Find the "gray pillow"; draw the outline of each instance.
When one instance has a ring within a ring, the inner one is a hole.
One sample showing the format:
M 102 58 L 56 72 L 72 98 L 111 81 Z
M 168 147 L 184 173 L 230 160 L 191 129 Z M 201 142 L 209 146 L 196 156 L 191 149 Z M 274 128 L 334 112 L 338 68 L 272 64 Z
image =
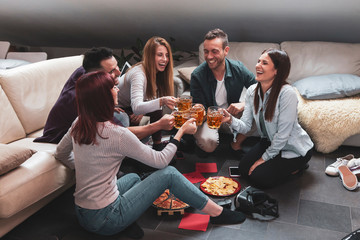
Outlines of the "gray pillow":
M 31 63 L 23 60 L 11 59 L 0 59 L 0 69 L 9 69 L 17 67 L 28 64 L 30 64 Z
M 332 74 L 328 75 L 313 76 L 299 80 L 292 84 L 299 92 L 303 98 L 313 100 L 331 99 L 352 96 L 360 93 L 360 77 L 355 75 L 349 74 Z

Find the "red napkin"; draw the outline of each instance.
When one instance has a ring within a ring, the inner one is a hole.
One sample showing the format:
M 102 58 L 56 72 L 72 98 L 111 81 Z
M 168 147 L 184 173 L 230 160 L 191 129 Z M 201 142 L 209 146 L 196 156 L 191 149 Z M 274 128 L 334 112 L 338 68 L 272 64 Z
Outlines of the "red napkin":
M 196 172 L 207 173 L 216 173 L 218 172 L 216 163 L 196 163 Z
M 210 215 L 196 214 L 191 213 L 187 213 L 185 212 L 183 217 L 178 227 L 178 228 L 190 230 L 205 231 L 206 231 L 210 219 Z
M 185 176 L 191 183 L 195 183 L 204 181 L 205 179 L 201 173 L 199 172 L 194 172 L 190 173 L 184 173 L 183 176 Z

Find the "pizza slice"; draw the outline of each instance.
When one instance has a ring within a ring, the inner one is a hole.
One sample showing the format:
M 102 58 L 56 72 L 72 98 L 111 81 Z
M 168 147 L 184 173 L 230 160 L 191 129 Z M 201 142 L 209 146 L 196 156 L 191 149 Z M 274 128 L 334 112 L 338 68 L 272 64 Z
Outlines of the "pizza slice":
M 179 199 L 175 198 L 177 199 L 173 199 L 172 202 L 172 204 L 171 209 L 180 209 L 185 208 L 189 206 L 188 204 L 184 202 Z
M 171 208 L 171 204 L 172 200 L 173 199 L 170 198 L 166 199 L 166 200 L 162 202 L 157 205 L 158 208 L 166 209 L 170 209 Z
M 170 192 L 169 194 L 169 189 L 167 189 L 163 192 L 165 193 L 163 193 L 152 203 L 156 206 L 157 206 L 164 201 L 169 198 Z

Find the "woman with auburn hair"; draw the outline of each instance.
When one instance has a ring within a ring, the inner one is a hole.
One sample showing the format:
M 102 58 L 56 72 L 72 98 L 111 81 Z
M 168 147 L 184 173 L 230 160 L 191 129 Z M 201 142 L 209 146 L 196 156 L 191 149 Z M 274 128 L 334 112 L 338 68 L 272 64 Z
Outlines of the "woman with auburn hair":
M 103 235 L 112 235 L 123 231 L 128 236 L 134 238 L 140 238 L 144 235 L 143 231 L 135 222 L 167 188 L 171 191 L 175 196 L 192 206 L 210 215 L 210 222 L 218 224 L 229 224 L 240 223 L 245 220 L 244 214 L 224 209 L 211 200 L 172 166 L 168 166 L 174 155 L 183 134 L 194 134 L 196 130 L 195 118 L 187 120 L 162 151 L 156 151 L 146 146 L 128 129 L 113 123 L 113 110 L 117 102 L 118 89 L 115 85 L 113 78 L 106 72 L 93 72 L 84 75 L 76 82 L 76 99 L 79 115 L 56 149 L 55 157 L 65 165 L 75 170 L 76 177 L 75 200 L 75 209 L 80 225 L 89 231 Z M 127 174 L 118 179 L 116 176 L 125 157 L 129 157 L 155 168 L 159 169 L 141 181 L 140 177 L 134 173 Z
M 290 60 L 286 52 L 275 49 L 267 49 L 261 55 L 256 66 L 256 80 L 258 83 L 253 85 L 247 90 L 244 113 L 240 120 L 233 117 L 224 109 L 225 116 L 222 121 L 229 123 L 231 128 L 237 133 L 246 134 L 251 128 L 254 119 L 261 138 L 260 142 L 256 144 L 253 148 L 242 157 L 239 164 L 239 169 L 242 177 L 249 179 L 253 184 L 262 187 L 272 187 L 285 181 L 291 176 L 304 170 L 308 167 L 307 163 L 311 158 L 314 145 L 309 136 L 301 127 L 298 122 L 297 113 L 297 96 L 292 86 L 288 84 L 287 80 L 290 70 Z
M 162 107 L 165 105 L 171 109 L 175 108 L 176 98 L 174 97 L 173 70 L 173 59 L 170 45 L 166 40 L 160 37 L 152 37 L 147 42 L 144 48 L 142 61 L 133 66 L 120 80 L 119 87 L 119 106 L 125 110 L 129 115 L 133 113 L 137 115 L 145 114 L 150 116 L 150 122 L 154 122 L 158 120 L 162 117 Z M 160 151 L 163 147 L 161 141 L 161 132 L 159 131 L 152 135 L 153 141 L 154 143 L 153 148 Z

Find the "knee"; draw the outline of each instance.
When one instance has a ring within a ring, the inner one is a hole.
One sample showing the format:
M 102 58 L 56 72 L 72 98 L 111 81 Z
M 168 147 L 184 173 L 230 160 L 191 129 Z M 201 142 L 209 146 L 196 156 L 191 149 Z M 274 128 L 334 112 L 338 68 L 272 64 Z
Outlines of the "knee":
M 126 174 L 126 177 L 131 181 L 135 183 L 133 184 L 139 183 L 137 182 L 141 182 L 141 178 L 139 177 L 140 176 L 134 173 L 128 173 L 130 174 Z
M 214 152 L 217 147 L 218 147 L 219 143 L 220 142 L 216 139 L 208 138 L 200 138 L 202 137 L 198 138 L 197 137 L 196 142 L 197 146 L 204 151 L 209 153 Z

